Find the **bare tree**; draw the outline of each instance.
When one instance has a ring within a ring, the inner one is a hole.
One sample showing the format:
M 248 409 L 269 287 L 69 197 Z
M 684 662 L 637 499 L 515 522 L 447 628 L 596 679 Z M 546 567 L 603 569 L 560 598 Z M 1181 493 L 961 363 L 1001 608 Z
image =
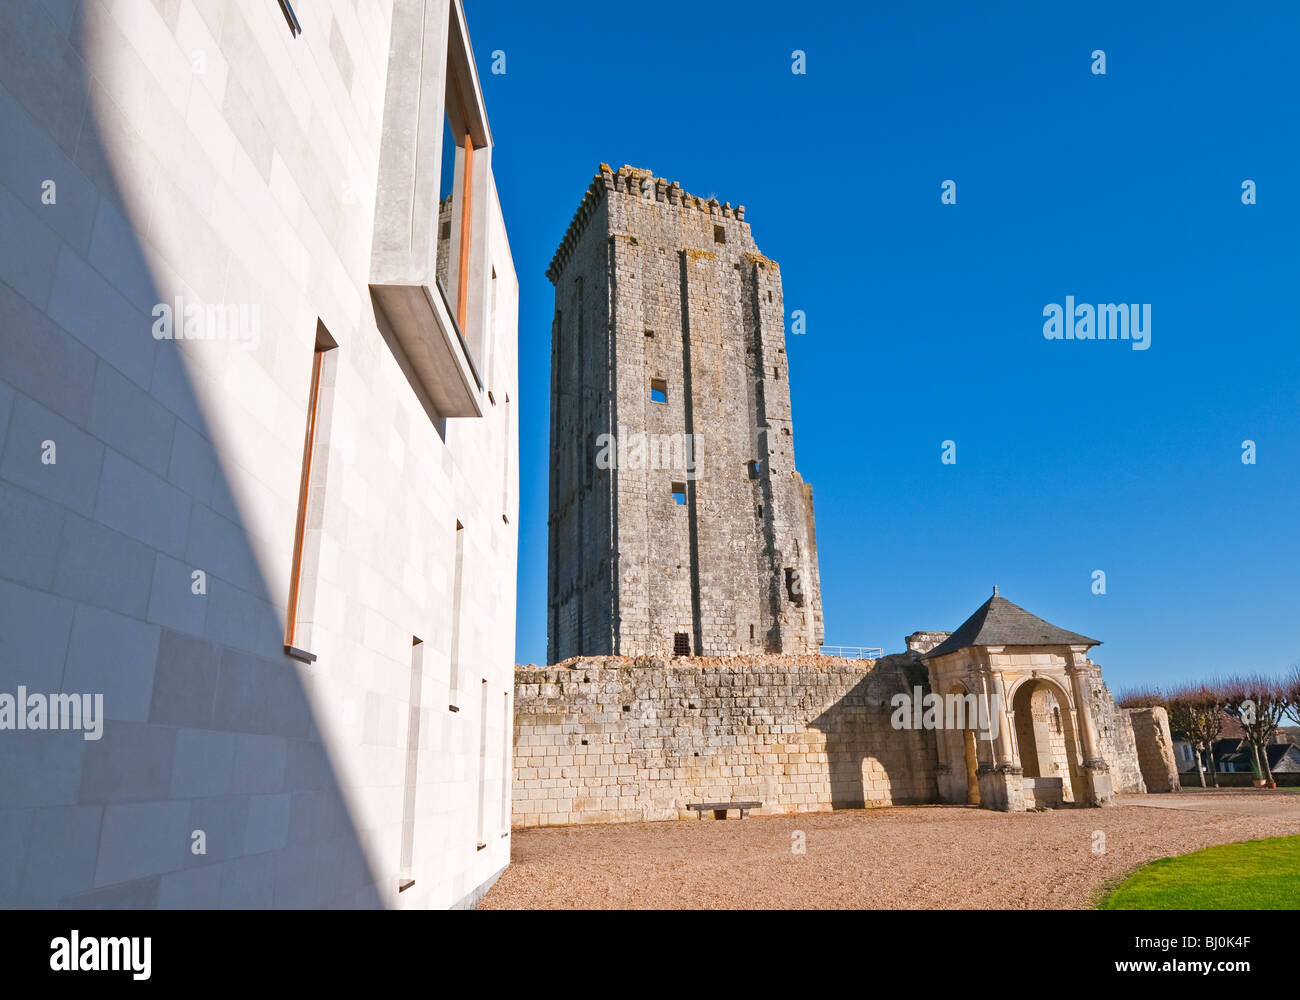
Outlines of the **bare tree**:
M 1127 688 L 1121 691 L 1116 701 L 1118 707 L 1126 709 L 1160 707 L 1167 707 L 1167 700 L 1160 692 L 1158 688 L 1149 688 L 1141 686 Z
M 1273 743 L 1277 729 L 1288 708 L 1289 700 L 1283 683 L 1275 678 L 1259 674 L 1248 674 L 1229 677 L 1220 684 L 1225 702 L 1224 708 L 1241 726 L 1251 747 L 1256 775 L 1272 782 L 1273 778 L 1266 749 Z
M 1280 682 L 1282 696 L 1285 703 L 1284 711 L 1287 718 L 1300 726 L 1300 661 L 1296 662 Z
M 1197 768 L 1201 786 L 1206 787 L 1203 753 L 1208 758 L 1213 784 L 1218 787 L 1217 770 L 1213 754 L 1213 746 L 1221 734 L 1223 701 L 1218 692 L 1204 685 L 1180 687 L 1167 693 L 1165 698 L 1171 729 L 1182 734 L 1193 747 L 1197 756 Z

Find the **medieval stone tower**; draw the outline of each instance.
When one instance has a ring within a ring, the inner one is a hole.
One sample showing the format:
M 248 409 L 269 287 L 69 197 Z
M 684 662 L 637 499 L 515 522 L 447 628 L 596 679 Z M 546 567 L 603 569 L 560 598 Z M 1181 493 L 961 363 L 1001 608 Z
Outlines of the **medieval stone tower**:
M 815 652 L 824 639 L 811 488 L 795 469 L 780 268 L 757 250 L 743 208 L 700 199 L 646 170 L 601 164 L 547 272 L 556 290 L 552 353 L 548 657 L 552 663 L 576 655 L 712 655 Z

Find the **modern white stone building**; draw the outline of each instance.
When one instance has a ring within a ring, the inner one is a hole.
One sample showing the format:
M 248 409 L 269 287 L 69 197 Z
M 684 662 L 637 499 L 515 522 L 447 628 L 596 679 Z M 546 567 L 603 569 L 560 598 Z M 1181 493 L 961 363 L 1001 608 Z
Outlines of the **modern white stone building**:
M 0 5 L 0 658 L 0 905 L 142 907 L 443 907 L 472 904 L 509 861 L 511 720 L 517 529 L 517 283 L 491 171 L 492 143 L 461 0 L 9 0 Z

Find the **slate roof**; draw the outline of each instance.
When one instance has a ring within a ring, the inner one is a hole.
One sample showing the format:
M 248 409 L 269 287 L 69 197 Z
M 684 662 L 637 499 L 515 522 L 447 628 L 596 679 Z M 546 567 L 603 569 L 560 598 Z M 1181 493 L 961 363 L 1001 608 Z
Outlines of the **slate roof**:
M 1235 769 L 1241 771 L 1250 770 L 1253 758 L 1248 740 L 1232 738 L 1216 740 L 1213 750 L 1215 762 L 1219 771 L 1225 771 L 1224 765 L 1228 763 L 1235 765 Z M 1293 744 L 1275 743 L 1264 748 L 1268 756 L 1270 769 L 1277 773 L 1292 773 L 1300 771 L 1300 748 Z
M 1101 641 L 1053 625 L 1000 596 L 995 587 L 993 596 L 978 609 L 947 639 L 924 655 L 926 659 L 952 653 L 971 646 L 985 646 L 1099 645 Z

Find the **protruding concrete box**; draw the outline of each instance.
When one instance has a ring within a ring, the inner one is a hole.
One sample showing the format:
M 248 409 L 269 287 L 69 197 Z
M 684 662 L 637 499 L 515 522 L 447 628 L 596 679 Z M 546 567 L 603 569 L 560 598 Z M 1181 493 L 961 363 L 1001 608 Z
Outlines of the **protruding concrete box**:
M 429 3 L 424 0 L 397 0 L 394 10 L 372 249 L 370 290 L 387 328 L 383 332 L 405 357 L 407 373 L 441 417 L 482 417 L 483 382 L 475 359 L 481 355 L 489 307 L 487 299 L 491 268 L 487 237 L 491 184 L 491 138 L 460 4 Z M 442 178 L 444 130 L 456 141 L 454 178 Z M 452 215 L 446 234 L 440 233 L 440 189 L 450 179 Z M 439 283 L 437 267 L 439 239 L 450 242 L 448 281 Z

